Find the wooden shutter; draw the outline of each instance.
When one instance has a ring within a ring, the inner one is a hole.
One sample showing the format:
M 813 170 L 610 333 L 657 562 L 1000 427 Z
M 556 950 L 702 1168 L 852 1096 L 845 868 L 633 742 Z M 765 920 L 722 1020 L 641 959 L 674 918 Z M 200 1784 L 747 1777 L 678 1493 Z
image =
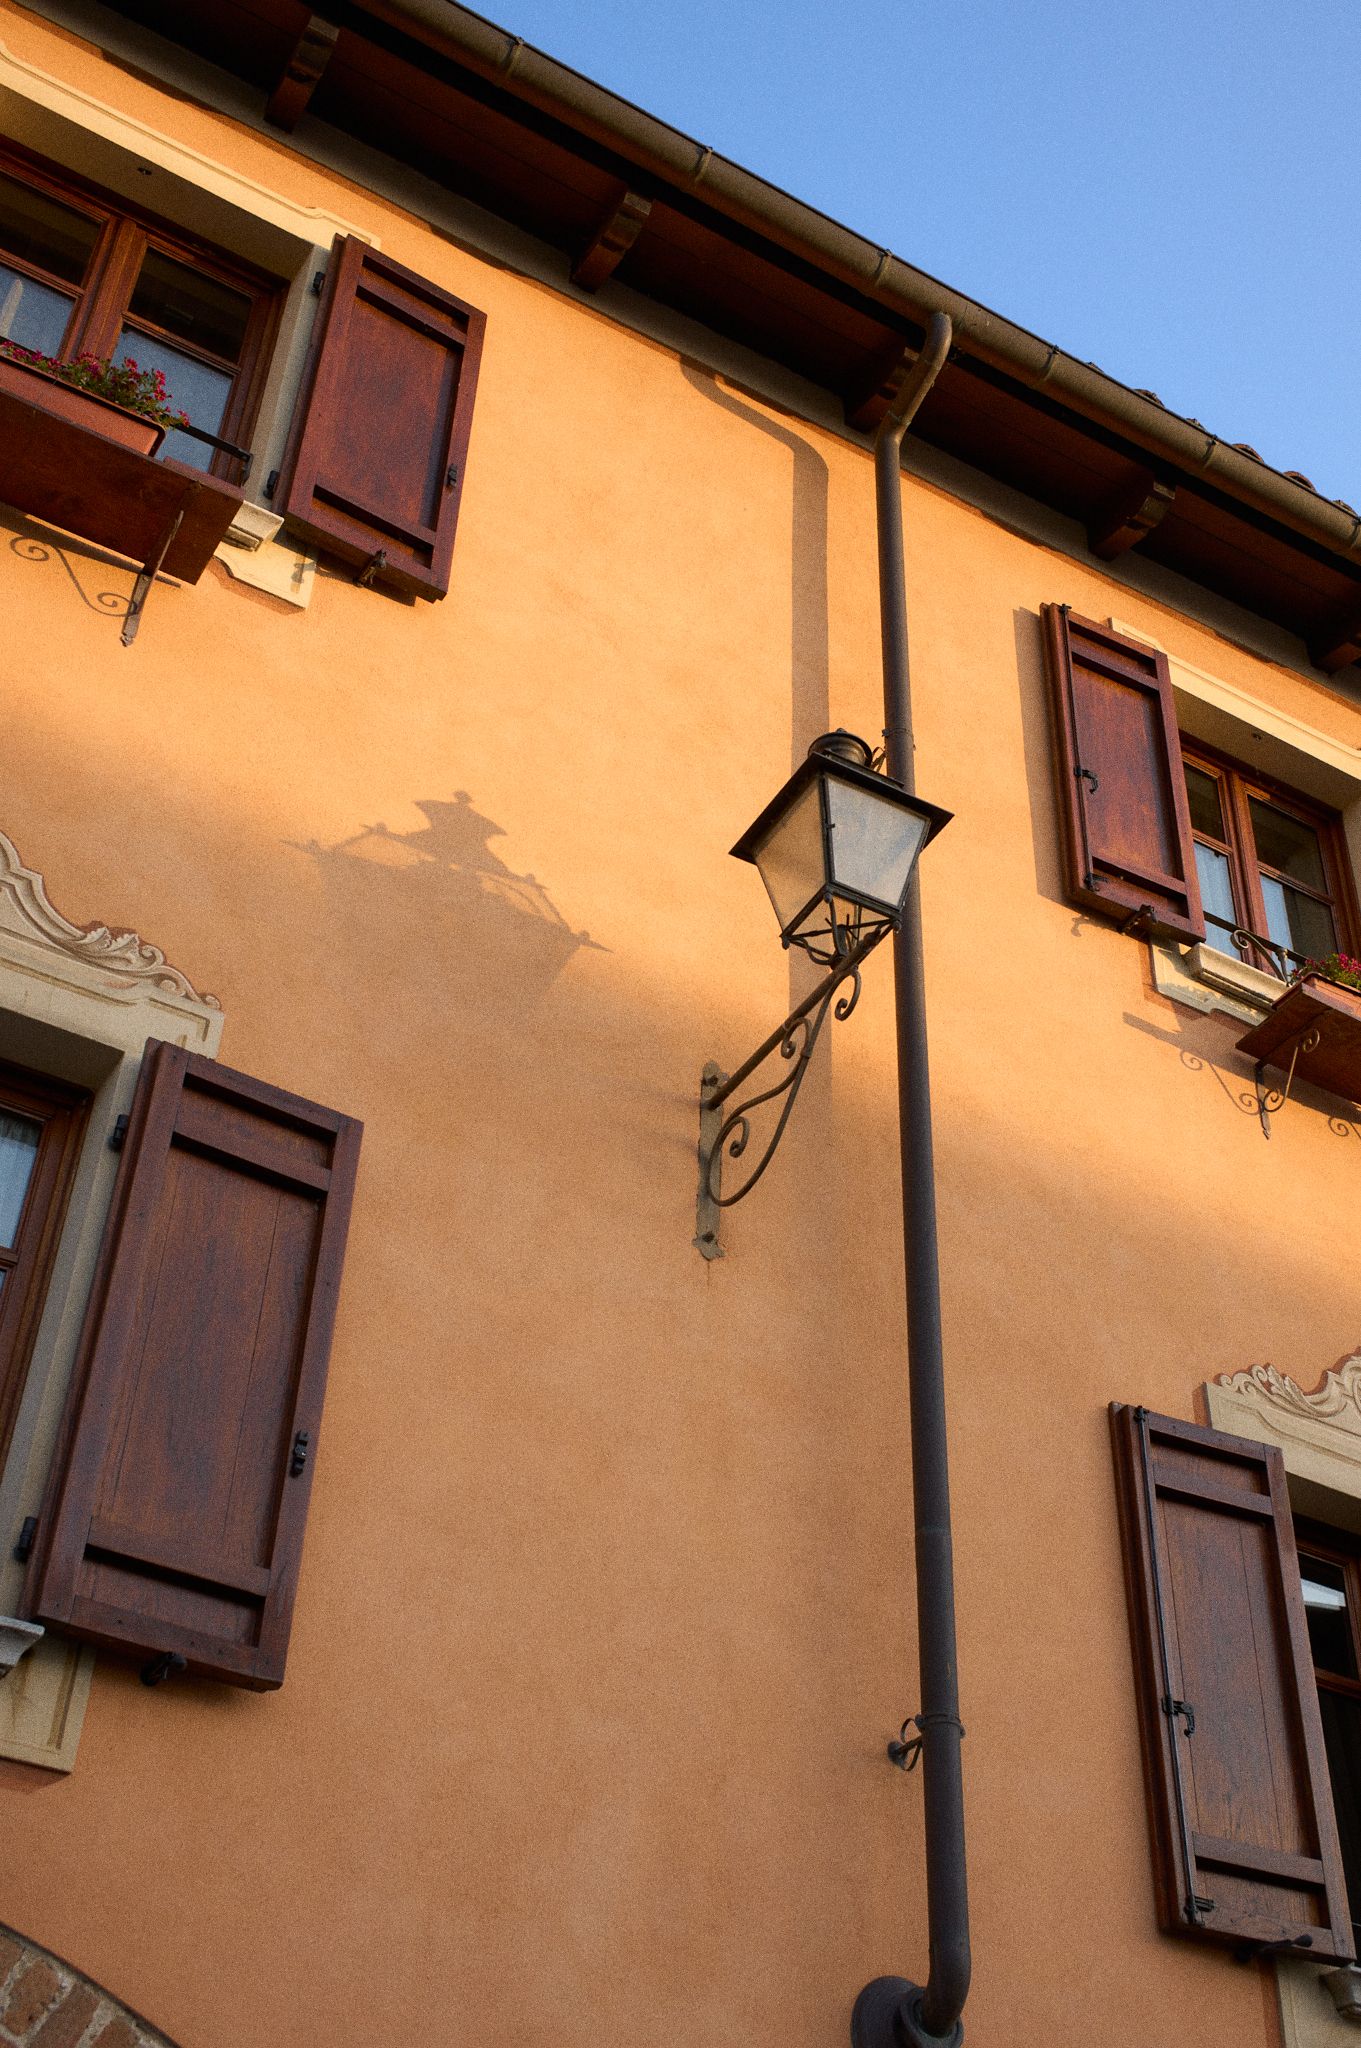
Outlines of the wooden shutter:
M 1065 606 L 1046 606 L 1053 713 L 1054 755 L 1068 899 L 1089 910 L 1151 934 L 1201 940 L 1205 930 L 1172 691 L 1164 654 L 1071 614 Z
M 485 315 L 354 237 L 339 237 L 334 244 L 294 425 L 275 494 L 276 508 L 324 550 L 360 565 L 360 580 L 387 584 L 406 593 L 433 599 L 446 593 L 468 444 Z
M 1350 1960 L 1352 1940 L 1283 1465 L 1277 1449 L 1115 1403 L 1111 1412 L 1160 1925 L 1169 1933 L 1255 1944 L 1296 1944 L 1313 1959 Z
M 101 1645 L 157 1656 L 178 1652 L 198 1674 L 263 1689 L 282 1682 L 361 1127 L 354 1121 L 176 1047 L 149 1045 L 133 1106 L 56 1461 L 39 1522 L 26 1599 L 34 1618 Z

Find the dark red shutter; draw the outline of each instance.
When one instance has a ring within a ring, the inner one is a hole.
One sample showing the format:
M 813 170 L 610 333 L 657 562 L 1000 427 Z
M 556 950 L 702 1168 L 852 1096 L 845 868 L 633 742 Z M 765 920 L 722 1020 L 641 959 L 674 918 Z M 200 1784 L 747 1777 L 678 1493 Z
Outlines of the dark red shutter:
M 294 527 L 324 549 L 360 566 L 361 578 L 431 599 L 446 594 L 466 458 L 485 315 L 354 237 L 342 237 L 334 245 L 294 426 L 273 501 Z
M 1257 1944 L 1293 1943 L 1313 1959 L 1350 1960 L 1352 1940 L 1282 1458 L 1276 1449 L 1115 1403 L 1111 1413 L 1160 1924 L 1169 1933 Z
M 34 1617 L 68 1634 L 151 1657 L 178 1652 L 197 1673 L 261 1689 L 281 1684 L 312 1476 L 317 1456 L 324 1387 L 361 1127 L 353 1120 L 166 1044 L 151 1044 L 144 1060 L 89 1308 L 57 1461 L 40 1517 L 26 1600 Z
M 1045 609 L 1053 710 L 1054 752 L 1068 900 L 1121 923 L 1134 918 L 1140 931 L 1201 940 L 1205 931 L 1172 690 L 1164 654 L 1069 613 L 1065 606 Z

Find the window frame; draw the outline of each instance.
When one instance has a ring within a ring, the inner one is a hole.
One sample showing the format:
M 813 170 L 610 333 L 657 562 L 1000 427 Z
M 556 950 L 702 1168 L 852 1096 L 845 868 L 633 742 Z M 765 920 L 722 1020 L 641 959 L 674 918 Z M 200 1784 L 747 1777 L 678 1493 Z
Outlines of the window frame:
M 6 1276 L 0 1299 L 0 1469 L 7 1455 L 51 1276 L 92 1101 L 91 1090 L 6 1060 L 0 1060 L 0 1108 L 40 1121 L 42 1128 L 12 1246 L 0 1247 L 0 1269 Z
M 1361 1674 L 1361 1540 L 1344 1530 L 1296 1513 L 1293 1518 L 1302 1579 L 1306 1558 L 1315 1557 L 1342 1570 L 1346 1584 L 1346 1612 L 1357 1671 Z M 1313 1665 L 1316 1688 L 1361 1704 L 1361 1677 L 1349 1678 L 1344 1674 L 1325 1670 Z M 1349 1900 L 1353 1927 L 1361 1944 L 1361 1899 Z M 1341 1806 L 1335 1789 L 1333 1793 L 1334 1819 L 1341 1840 Z M 1354 1845 L 1356 1862 L 1361 1866 L 1361 1838 Z M 1331 1762 L 1329 1758 L 1329 1780 L 1332 1784 Z M 1349 1860 L 1344 1846 L 1344 1865 Z
M 64 362 L 84 352 L 111 357 L 124 325 L 233 378 L 216 437 L 245 449 L 255 428 L 289 283 L 169 224 L 148 210 L 107 192 L 12 142 L 0 143 L 0 172 L 97 222 L 99 230 L 81 284 L 57 277 L 32 261 L 0 251 L 0 262 L 74 301 L 57 355 Z M 235 365 L 131 312 L 130 304 L 145 255 L 153 250 L 195 268 L 252 301 L 239 360 Z M 238 459 L 216 449 L 207 472 L 231 482 Z
M 1210 776 L 1219 788 L 1221 816 L 1230 836 L 1222 841 L 1192 826 L 1192 843 L 1206 845 L 1226 857 L 1240 928 L 1268 938 L 1267 914 L 1261 884 L 1262 873 L 1326 906 L 1333 917 L 1339 952 L 1356 954 L 1361 918 L 1342 820 L 1338 812 L 1183 731 L 1179 735 L 1183 769 L 1191 766 Z M 1249 803 L 1254 797 L 1291 816 L 1316 834 L 1328 890 L 1322 893 L 1258 859 Z M 1278 974 L 1276 959 L 1253 948 L 1250 963 Z M 1222 929 L 1206 915 L 1207 940 L 1213 951 L 1227 950 L 1211 945 L 1210 932 Z

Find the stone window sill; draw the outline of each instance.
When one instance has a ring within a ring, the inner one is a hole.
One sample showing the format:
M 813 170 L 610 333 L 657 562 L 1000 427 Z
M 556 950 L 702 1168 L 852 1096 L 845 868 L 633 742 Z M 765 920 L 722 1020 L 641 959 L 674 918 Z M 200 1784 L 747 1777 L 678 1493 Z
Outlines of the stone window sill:
M 1283 985 L 1277 977 L 1202 943 L 1184 948 L 1154 943 L 1150 948 L 1154 985 L 1161 994 L 1205 1013 L 1220 1013 L 1250 1025 L 1260 1022 L 1283 992 Z

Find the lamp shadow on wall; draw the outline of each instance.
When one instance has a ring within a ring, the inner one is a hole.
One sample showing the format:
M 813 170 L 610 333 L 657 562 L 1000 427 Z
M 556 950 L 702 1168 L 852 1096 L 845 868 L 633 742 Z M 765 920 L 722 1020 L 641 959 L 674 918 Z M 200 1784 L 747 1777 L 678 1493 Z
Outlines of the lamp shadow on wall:
M 336 844 L 288 842 L 310 858 L 322 880 L 339 945 L 362 944 L 369 965 L 390 974 L 390 986 L 401 989 L 426 980 L 419 972 L 421 959 L 457 961 L 461 980 L 478 984 L 480 1018 L 506 1011 L 522 1018 L 545 997 L 569 961 L 581 950 L 609 950 L 569 923 L 535 874 L 514 871 L 488 844 L 505 829 L 476 810 L 468 792 L 459 790 L 451 800 L 427 798 L 415 802 L 426 823 L 410 831 L 392 831 L 384 822 L 366 825 Z M 438 983 L 450 1025 L 457 1021 L 447 982 Z

